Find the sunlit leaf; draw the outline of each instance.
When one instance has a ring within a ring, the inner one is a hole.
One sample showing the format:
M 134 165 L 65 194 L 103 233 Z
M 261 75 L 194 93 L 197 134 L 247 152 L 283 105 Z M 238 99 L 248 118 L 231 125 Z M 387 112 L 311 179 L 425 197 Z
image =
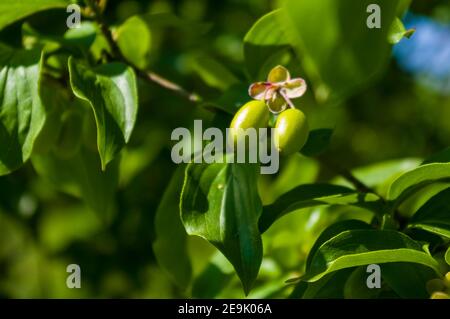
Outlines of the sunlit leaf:
M 76 61 L 70 57 L 69 62 L 70 77 L 72 89 L 75 95 L 79 98 L 88 102 L 92 107 L 97 125 L 97 143 L 103 170 L 106 166 L 129 140 L 136 120 L 138 106 L 137 87 L 135 75 L 131 68 L 121 63 L 114 63 L 102 65 L 94 69 L 89 68 L 83 64 Z
M 0 44 L 0 156 L 0 175 L 8 174 L 15 170 L 28 160 L 31 155 L 35 141 L 44 125 L 46 116 L 44 107 L 41 100 L 39 90 L 41 78 L 41 67 L 42 59 L 40 50 L 16 50 Z
M 409 38 L 413 35 L 415 31 L 414 29 L 410 29 L 406 30 L 402 22 L 399 18 L 395 18 L 389 30 L 388 39 L 390 44 L 396 44 L 400 42 L 403 38 Z
M 66 0 L 1 0 L 0 3 L 0 29 L 26 17 L 40 11 L 57 8 L 66 8 L 70 1 Z
M 262 259 L 262 243 L 257 222 L 262 210 L 262 206 L 257 192 L 255 179 L 258 171 L 258 167 L 250 164 L 196 164 L 190 163 L 186 171 L 186 178 L 183 188 L 181 202 L 181 208 L 182 220 L 188 234 L 202 237 L 217 247 L 233 265 L 243 284 L 244 291 L 248 294 L 257 276 Z
M 404 262 L 421 264 L 431 268 L 437 273 L 439 273 L 439 268 L 437 263 L 430 255 L 423 251 L 421 245 L 402 233 L 390 230 L 350 230 L 341 233 L 322 244 L 312 258 L 310 267 L 303 280 L 314 282 L 318 280 L 327 274 L 337 270 L 358 266 L 366 265 L 374 263 L 379 264 L 394 262 Z
M 140 68 L 145 69 L 147 66 L 149 61 L 151 46 L 151 32 L 146 22 L 140 16 L 132 16 L 117 28 L 116 33 L 117 43 L 123 54 L 127 59 L 129 61 Z M 139 35 L 139 41 L 136 41 L 136 35 Z
M 389 188 L 387 196 L 388 200 L 395 201 L 395 206 L 399 205 L 403 201 L 409 196 L 410 196 L 425 186 L 436 181 L 448 179 L 450 178 L 450 163 L 433 163 L 420 166 L 403 174 L 393 181 Z

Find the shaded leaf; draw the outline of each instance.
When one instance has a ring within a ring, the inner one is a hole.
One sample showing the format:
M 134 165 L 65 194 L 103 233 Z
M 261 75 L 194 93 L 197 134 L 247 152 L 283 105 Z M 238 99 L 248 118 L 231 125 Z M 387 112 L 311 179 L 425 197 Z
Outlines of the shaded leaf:
M 214 255 L 211 261 L 205 268 L 197 277 L 193 283 L 192 292 L 193 297 L 198 298 L 214 298 L 218 296 L 229 284 L 234 275 L 234 271 L 232 267 L 226 259 L 218 253 Z
M 450 147 L 448 147 L 443 150 L 437 153 L 432 155 L 423 162 L 422 165 L 426 164 L 435 163 L 450 163 Z
M 390 287 L 402 298 L 420 298 L 425 299 L 429 297 L 426 288 L 426 282 L 436 277 L 436 273 L 431 269 L 420 264 L 404 263 L 388 263 L 381 265 L 381 273 L 383 278 Z
M 300 151 L 300 153 L 304 155 L 309 157 L 313 157 L 319 155 L 325 151 L 330 144 L 333 133 L 333 129 L 325 128 L 321 129 L 310 130 L 308 138 L 306 143 Z
M 395 17 L 398 4 L 397 0 L 376 0 L 344 1 L 326 0 L 308 1 L 286 0 L 283 9 L 284 19 L 279 20 L 284 24 L 284 29 L 297 53 L 302 59 L 304 68 L 312 82 L 316 97 L 322 101 L 347 97 L 378 76 L 386 65 L 389 57 L 390 47 L 386 39 L 390 27 Z M 366 24 L 369 16 L 366 10 L 370 4 L 376 4 L 380 6 L 381 12 L 381 28 L 369 29 Z
M 69 63 L 70 79 L 72 90 L 76 96 L 88 102 L 91 106 L 93 110 L 97 126 L 97 143 L 103 170 L 106 166 L 129 140 L 136 120 L 138 105 L 137 88 L 135 75 L 132 69 L 121 63 L 114 63 L 102 65 L 94 69 L 91 69 L 82 64 L 77 62 L 73 58 L 69 58 Z
M 187 252 L 187 234 L 181 222 L 179 208 L 179 202 L 184 174 L 185 166 L 179 166 L 176 170 L 162 198 L 155 215 L 155 228 L 156 238 L 152 245 L 154 253 L 159 265 L 167 272 L 177 285 L 184 289 L 188 287 L 190 283 L 192 275 L 192 270 L 189 256 Z
M 379 294 L 381 289 L 371 289 L 367 287 L 366 280 L 369 275 L 366 271 L 367 267 L 359 267 L 354 269 L 350 275 L 345 282 L 344 287 L 344 299 L 376 299 Z M 351 268 L 348 269 L 352 270 Z
M 59 157 L 52 152 L 40 155 L 33 155 L 32 160 L 33 166 L 39 175 L 46 179 L 56 186 L 59 190 L 74 196 L 82 198 L 87 205 L 100 216 L 105 221 L 110 221 L 114 211 L 114 198 L 116 189 L 118 182 L 118 160 L 116 160 L 104 171 L 102 171 L 99 159 L 94 152 L 82 146 L 77 154 L 70 158 L 64 159 Z
M 355 269 L 350 268 L 348 269 L 343 269 L 327 275 L 315 282 L 307 283 L 307 287 L 302 296 L 300 297 L 303 299 L 344 299 L 344 287 L 349 277 Z
M 447 188 L 431 198 L 414 214 L 410 221 L 409 227 L 419 228 L 445 237 L 450 238 L 450 188 Z
M 204 53 L 192 53 L 189 58 L 189 68 L 194 72 L 198 74 L 206 84 L 222 91 L 226 90 L 234 85 L 240 83 L 236 76 L 221 63 L 216 59 Z
M 371 194 L 366 194 L 358 193 L 349 188 L 341 186 L 328 184 L 308 184 L 298 186 L 282 195 L 271 205 L 264 206 L 262 214 L 259 223 L 260 232 L 266 231 L 276 220 L 289 213 L 304 208 L 325 205 L 351 205 L 376 210 L 379 208 L 378 203 L 378 196 Z

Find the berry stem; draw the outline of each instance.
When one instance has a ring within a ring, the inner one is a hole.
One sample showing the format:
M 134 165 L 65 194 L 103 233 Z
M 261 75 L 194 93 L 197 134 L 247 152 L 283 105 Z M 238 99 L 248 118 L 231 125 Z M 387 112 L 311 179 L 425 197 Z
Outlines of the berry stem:
M 292 102 L 283 91 L 283 89 L 280 89 L 279 92 L 280 94 L 286 102 L 288 104 L 289 108 L 294 109 L 295 109 L 295 107 L 293 103 Z

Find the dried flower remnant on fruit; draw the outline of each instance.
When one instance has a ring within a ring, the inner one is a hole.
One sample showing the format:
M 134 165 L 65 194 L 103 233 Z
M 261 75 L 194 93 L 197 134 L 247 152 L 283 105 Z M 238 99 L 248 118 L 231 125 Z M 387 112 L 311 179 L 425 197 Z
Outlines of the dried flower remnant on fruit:
M 269 73 L 267 81 L 263 82 L 257 82 L 250 85 L 249 90 L 249 95 L 254 99 L 264 101 L 267 105 L 272 113 L 277 114 L 285 110 L 287 107 L 294 108 L 291 99 L 301 97 L 306 92 L 307 86 L 305 80 L 301 78 L 292 78 L 288 70 L 282 66 L 275 66 Z

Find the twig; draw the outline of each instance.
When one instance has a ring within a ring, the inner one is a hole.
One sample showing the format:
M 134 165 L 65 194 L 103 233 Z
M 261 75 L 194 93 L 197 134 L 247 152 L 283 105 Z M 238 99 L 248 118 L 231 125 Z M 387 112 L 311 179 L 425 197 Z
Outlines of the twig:
M 127 64 L 133 68 L 139 77 L 149 82 L 155 83 L 164 88 L 172 91 L 191 102 L 197 103 L 202 100 L 198 94 L 187 91 L 179 85 L 154 72 L 142 70 L 126 58 L 121 51 L 111 32 L 109 27 L 105 21 L 103 16 L 95 2 L 95 0 L 86 0 L 87 5 L 93 10 L 95 19 L 99 25 L 101 31 L 109 45 L 113 57 Z
M 371 193 L 377 195 L 381 200 L 385 201 L 375 190 L 368 186 L 363 182 L 356 177 L 348 170 L 338 166 L 332 163 L 328 160 L 326 159 L 322 156 L 323 157 L 318 157 L 319 162 L 320 162 L 325 166 L 330 168 L 349 182 L 360 192 L 365 193 Z

